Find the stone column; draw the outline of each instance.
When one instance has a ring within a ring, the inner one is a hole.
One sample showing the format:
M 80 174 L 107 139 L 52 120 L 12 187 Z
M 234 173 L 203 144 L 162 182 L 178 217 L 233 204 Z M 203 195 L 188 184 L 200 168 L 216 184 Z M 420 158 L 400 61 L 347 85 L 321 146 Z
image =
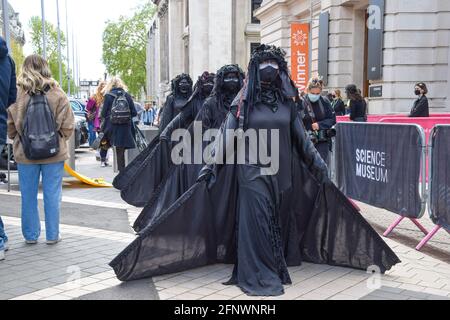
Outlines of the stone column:
M 184 11 L 183 0 L 169 0 L 169 7 L 168 9 L 169 29 L 169 74 L 171 80 L 179 74 L 184 72 L 184 44 L 183 40 L 184 26 L 184 21 L 183 17 Z
M 189 26 L 190 66 L 190 73 L 194 80 L 204 71 L 216 72 L 216 69 L 210 70 L 209 67 L 209 23 L 210 22 L 209 15 L 209 0 L 190 0 L 189 7 L 189 16 L 190 14 Z M 215 19 L 211 20 L 215 22 Z
M 232 62 L 233 56 L 232 52 L 233 28 L 232 24 L 233 18 L 233 7 L 231 1 L 215 0 L 209 0 L 209 17 L 210 21 L 209 26 L 209 70 L 217 70 L 224 65 Z

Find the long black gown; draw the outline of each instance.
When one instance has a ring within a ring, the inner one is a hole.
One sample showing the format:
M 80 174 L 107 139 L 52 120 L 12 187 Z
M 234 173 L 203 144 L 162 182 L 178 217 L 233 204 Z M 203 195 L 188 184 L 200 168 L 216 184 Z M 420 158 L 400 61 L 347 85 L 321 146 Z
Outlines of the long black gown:
M 201 163 L 195 163 L 193 158 L 189 164 L 185 163 L 172 167 L 171 169 L 151 195 L 148 202 L 134 223 L 133 228 L 136 232 L 142 231 L 148 224 L 157 212 L 162 212 L 166 210 L 182 196 L 197 180 L 199 173 L 205 164 Z M 219 129 L 223 123 L 230 109 L 231 104 L 235 94 L 219 96 L 214 95 L 207 99 L 204 105 L 195 120 L 197 124 L 201 125 L 203 134 L 210 129 Z M 193 130 L 194 123 L 192 123 L 188 129 L 189 133 L 193 134 Z M 192 146 L 192 158 L 195 146 Z M 223 101 L 221 103 L 217 102 L 219 98 Z M 203 144 L 202 149 L 206 146 Z
M 287 266 L 298 266 L 304 261 L 366 270 L 375 264 L 384 272 L 400 261 L 394 253 L 356 210 L 348 200 L 327 178 L 326 167 L 309 139 L 293 101 L 289 99 L 280 99 L 276 106 L 259 103 L 249 115 L 249 128 L 280 129 L 280 171 L 272 176 L 261 175 L 260 166 L 248 164 L 240 165 L 214 165 L 203 168 L 199 181 L 166 210 L 157 213 L 134 241 L 110 263 L 119 280 L 126 281 L 178 272 L 215 263 L 236 264 L 230 284 L 236 284 L 249 295 L 277 296 L 283 293 L 283 284 L 291 283 Z M 227 129 L 237 129 L 240 124 L 236 114 L 232 112 L 228 116 L 222 130 L 224 138 Z

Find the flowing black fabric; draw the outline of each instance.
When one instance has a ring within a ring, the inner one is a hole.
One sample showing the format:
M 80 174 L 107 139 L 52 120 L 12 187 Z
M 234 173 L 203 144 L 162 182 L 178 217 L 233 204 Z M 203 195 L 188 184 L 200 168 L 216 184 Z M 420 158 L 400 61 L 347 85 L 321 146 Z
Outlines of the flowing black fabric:
M 193 94 L 183 107 L 181 113 L 167 125 L 165 130 L 136 158 L 114 179 L 113 185 L 116 189 L 120 190 L 122 199 L 129 204 L 138 207 L 144 207 L 148 202 L 152 194 L 166 176 L 173 164 L 171 158 L 172 143 L 170 140 L 170 135 L 174 130 L 182 128 L 187 129 L 200 111 L 206 98 L 202 93 L 202 89 L 201 85 L 205 79 L 199 79 L 195 87 L 196 88 Z
M 189 164 L 184 163 L 171 168 L 158 186 L 151 195 L 148 202 L 143 210 L 134 223 L 133 228 L 136 232 L 142 231 L 158 212 L 164 212 L 196 182 L 199 174 L 204 165 L 203 163 L 195 163 L 193 156 Z M 234 73 L 238 74 L 241 86 L 243 83 L 243 74 L 239 67 L 234 65 L 228 65 L 220 69 L 217 74 L 215 85 L 212 96 L 207 99 L 204 104 L 195 121 L 197 124 L 201 124 L 203 134 L 209 129 L 219 129 L 223 123 L 229 111 L 236 93 L 229 93 L 222 90 L 223 78 L 229 73 Z M 194 128 L 193 122 L 188 129 L 189 133 L 193 136 Z M 190 153 L 194 156 L 194 144 Z M 206 143 L 202 147 L 204 150 Z
M 236 97 L 213 150 L 214 164 L 207 165 L 200 172 L 196 183 L 176 201 L 162 202 L 142 225 L 137 239 L 110 263 L 120 281 L 126 281 L 182 271 L 215 263 L 233 263 L 235 267 L 228 285 L 236 285 L 249 295 L 276 296 L 284 293 L 283 285 L 291 283 L 287 266 L 299 265 L 304 261 L 366 270 L 375 264 L 383 273 L 401 261 L 364 219 L 348 200 L 328 179 L 327 168 L 307 134 L 292 95 L 287 93 L 292 83 L 281 79 L 287 74 L 286 65 L 282 64 L 278 85 L 280 95 L 255 84 L 254 74 L 250 73 L 246 88 Z M 279 143 L 279 170 L 271 171 L 271 175 L 266 174 L 263 160 L 252 162 L 252 153 L 246 148 L 245 163 L 223 164 L 230 154 L 223 154 L 220 150 L 235 150 L 243 145 L 247 147 L 254 145 L 266 147 L 271 155 Z M 260 137 L 251 143 L 242 135 L 238 134 L 229 139 L 229 130 L 243 129 L 243 123 L 245 130 L 249 129 L 279 132 L 279 141 L 269 142 Z M 283 59 L 273 47 L 261 46 L 250 63 L 251 69 L 260 58 L 277 57 Z M 175 191 L 175 198 L 182 189 L 178 189 L 180 180 L 170 179 L 165 193 Z M 274 97 L 278 104 L 274 108 Z
M 348 267 L 364 270 L 373 265 L 377 265 L 384 272 L 400 261 L 392 251 L 356 210 L 346 197 L 331 183 L 319 183 L 308 159 L 304 158 L 305 147 L 296 147 L 293 143 L 292 172 L 292 186 L 276 199 L 270 197 L 265 189 L 274 187 L 273 183 L 264 182 L 264 177 L 255 188 L 262 190 L 247 203 L 257 203 L 262 210 L 248 209 L 257 214 L 266 215 L 264 219 L 279 219 L 277 223 L 262 224 L 266 227 L 272 228 L 269 238 L 275 245 L 263 250 L 275 249 L 272 255 L 267 250 L 265 256 L 275 259 L 264 264 L 272 268 L 267 274 L 270 281 L 261 286 L 254 283 L 251 279 L 237 279 L 238 284 L 247 294 L 262 295 L 282 295 L 281 283 L 290 283 L 285 266 L 299 265 L 302 261 Z M 244 191 L 238 182 L 238 165 L 224 165 L 214 167 L 215 172 L 213 182 L 201 181 L 196 183 L 166 211 L 158 213 L 139 234 L 138 238 L 110 263 L 120 280 L 127 281 L 182 271 L 215 263 L 249 263 L 246 257 L 239 258 L 238 231 L 236 224 L 242 197 L 253 193 L 255 185 L 248 189 L 243 185 Z M 268 242 L 267 234 L 262 238 L 262 232 L 251 232 L 245 237 L 253 243 L 259 239 L 264 243 Z M 304 129 L 299 138 L 303 144 L 307 142 L 307 137 Z M 281 278 L 274 283 L 273 272 Z M 274 209 L 279 213 L 278 218 L 273 215 Z M 233 125 L 238 126 L 236 117 Z M 239 238 L 239 243 L 246 240 Z M 296 123 L 301 124 L 298 118 Z

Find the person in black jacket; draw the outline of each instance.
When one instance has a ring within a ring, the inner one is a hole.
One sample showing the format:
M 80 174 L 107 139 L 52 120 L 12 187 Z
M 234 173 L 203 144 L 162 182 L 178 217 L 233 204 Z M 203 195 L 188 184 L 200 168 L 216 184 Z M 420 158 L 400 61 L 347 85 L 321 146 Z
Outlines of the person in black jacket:
M 308 85 L 308 94 L 303 99 L 303 107 L 301 108 L 303 113 L 303 122 L 307 131 L 312 139 L 315 146 L 324 161 L 327 162 L 331 146 L 331 140 L 332 136 L 330 134 L 332 128 L 336 123 L 336 116 L 330 103 L 321 95 L 323 88 L 323 81 L 317 78 L 312 78 Z
M 113 77 L 105 89 L 105 98 L 101 116 L 103 120 L 102 123 L 102 130 L 106 139 L 109 143 L 109 145 L 116 147 L 118 170 L 121 171 L 125 168 L 125 149 L 132 149 L 136 148 L 135 137 L 136 133 L 132 121 L 133 118 L 137 116 L 137 112 L 132 98 L 127 92 L 127 87 L 119 77 Z M 113 124 L 111 120 L 111 112 L 115 99 L 123 94 L 126 97 L 130 111 L 130 118 L 128 123 L 124 124 Z M 102 166 L 107 166 L 106 162 L 107 150 L 101 149 Z
M 346 93 L 349 100 L 350 120 L 357 122 L 367 122 L 367 106 L 366 102 L 362 96 L 356 85 L 352 84 L 346 87 Z
M 332 103 L 332 107 L 337 117 L 338 116 L 345 116 L 346 114 L 346 108 L 345 104 L 342 99 L 341 93 L 342 92 L 338 89 L 334 91 Z
M 429 117 L 429 106 L 428 99 L 425 95 L 429 92 L 425 83 L 417 83 L 415 86 L 415 95 L 420 97 L 414 102 L 414 103 L 413 107 L 409 116 L 410 117 Z

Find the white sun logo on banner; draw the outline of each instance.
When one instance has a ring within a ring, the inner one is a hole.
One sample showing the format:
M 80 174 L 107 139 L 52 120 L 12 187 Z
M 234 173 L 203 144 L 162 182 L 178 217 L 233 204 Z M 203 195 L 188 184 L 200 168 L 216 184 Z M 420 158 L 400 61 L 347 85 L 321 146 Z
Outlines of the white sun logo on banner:
M 299 30 L 293 35 L 293 39 L 296 46 L 303 46 L 305 45 L 308 38 L 307 34 L 305 33 L 301 30 Z

